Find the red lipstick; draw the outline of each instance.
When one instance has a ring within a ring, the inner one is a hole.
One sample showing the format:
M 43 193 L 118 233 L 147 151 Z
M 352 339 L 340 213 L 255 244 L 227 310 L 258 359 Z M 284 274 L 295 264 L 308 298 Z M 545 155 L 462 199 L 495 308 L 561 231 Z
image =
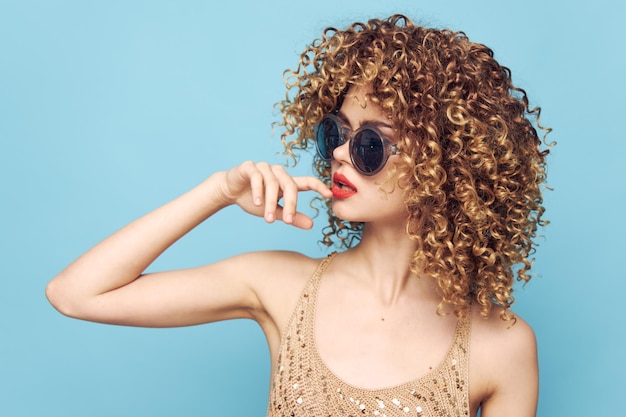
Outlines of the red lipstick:
M 343 199 L 348 198 L 357 193 L 357 188 L 343 175 L 339 173 L 334 173 L 332 185 L 331 190 L 335 198 Z

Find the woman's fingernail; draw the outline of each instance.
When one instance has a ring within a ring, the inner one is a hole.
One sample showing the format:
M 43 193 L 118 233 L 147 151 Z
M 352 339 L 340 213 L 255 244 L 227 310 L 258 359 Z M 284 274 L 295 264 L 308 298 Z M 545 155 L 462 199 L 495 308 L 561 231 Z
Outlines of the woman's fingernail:
M 292 223 L 293 219 L 293 215 L 289 214 L 287 214 L 284 219 L 285 222 L 288 223 Z
M 258 197 L 254 199 L 254 204 L 258 206 L 259 204 L 260 206 L 262 202 L 261 198 Z
M 272 213 L 266 213 L 265 217 L 268 222 L 273 222 L 274 220 L 274 214 Z

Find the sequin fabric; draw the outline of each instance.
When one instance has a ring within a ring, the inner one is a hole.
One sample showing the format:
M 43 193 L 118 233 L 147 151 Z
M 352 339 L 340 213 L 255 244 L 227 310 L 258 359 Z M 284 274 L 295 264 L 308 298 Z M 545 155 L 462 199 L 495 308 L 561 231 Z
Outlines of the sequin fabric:
M 332 373 L 320 357 L 314 343 L 314 330 L 315 308 L 320 280 L 333 255 L 322 262 L 307 283 L 291 316 L 288 328 L 282 339 L 272 382 L 267 417 L 348 417 L 367 416 L 390 417 L 420 417 L 433 416 L 462 417 L 469 416 L 468 373 L 470 318 L 459 320 L 451 347 L 442 361 L 427 374 L 412 381 L 389 388 L 372 390 L 354 387 Z

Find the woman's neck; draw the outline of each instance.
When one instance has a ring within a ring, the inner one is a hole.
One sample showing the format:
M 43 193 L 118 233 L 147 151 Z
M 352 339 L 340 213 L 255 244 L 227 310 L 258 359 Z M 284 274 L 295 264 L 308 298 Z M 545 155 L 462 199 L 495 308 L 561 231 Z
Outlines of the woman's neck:
M 419 275 L 411 270 L 411 262 L 416 249 L 416 245 L 407 234 L 404 227 L 383 227 L 379 225 L 366 224 L 360 244 L 343 254 L 348 262 L 352 273 L 364 284 L 372 289 L 382 304 L 390 305 L 395 304 L 409 286 L 412 292 L 416 290 L 430 294 L 435 292 L 433 282 L 427 279 L 419 279 Z

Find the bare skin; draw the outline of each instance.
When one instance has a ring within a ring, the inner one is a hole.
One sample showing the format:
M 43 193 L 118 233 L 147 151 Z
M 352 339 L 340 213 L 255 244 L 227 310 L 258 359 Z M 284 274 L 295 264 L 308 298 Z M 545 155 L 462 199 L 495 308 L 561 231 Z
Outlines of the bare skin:
M 212 264 L 196 268 L 142 275 L 151 262 L 176 241 L 220 209 L 235 203 L 246 212 L 272 222 L 279 220 L 303 229 L 312 227 L 312 219 L 295 210 L 299 192 L 312 190 L 329 199 L 333 194 L 321 181 L 312 177 L 291 177 L 282 167 L 259 163 L 246 162 L 225 172 L 218 172 L 185 194 L 119 230 L 78 258 L 48 284 L 47 293 L 50 302 L 62 313 L 72 317 L 105 323 L 152 327 L 186 326 L 234 318 L 248 318 L 257 321 L 266 335 L 274 365 L 282 335 L 303 286 L 320 262 L 295 252 L 263 252 L 247 253 Z M 332 370 L 346 381 L 366 389 L 395 385 L 419 377 L 441 361 L 452 340 L 456 321 L 452 316 L 438 316 L 435 311 L 439 298 L 432 281 L 409 271 L 409 257 L 415 248 L 405 232 L 401 191 L 397 189 L 390 193 L 380 192 L 381 179 L 386 178 L 387 167 L 373 177 L 360 176 L 351 166 L 346 144 L 335 150 L 332 169 L 346 176 L 358 189 L 354 197 L 333 201 L 335 212 L 346 219 L 366 222 L 362 242 L 356 247 L 337 255 L 324 275 L 319 292 L 316 322 L 316 341 L 319 352 Z M 470 415 L 475 416 L 480 406 L 484 417 L 502 416 L 523 417 L 535 415 L 538 385 L 536 343 L 532 329 L 519 318 L 514 326 L 502 321 L 496 312 L 486 320 L 475 312 L 472 324 L 470 367 Z M 362 106 L 367 91 L 354 88 L 350 93 L 356 100 L 346 100 L 339 112 L 351 129 L 355 129 L 366 121 L 386 121 L 381 112 L 375 105 Z M 360 340 L 366 349 L 355 349 L 354 340 Z M 280 196 L 284 207 L 276 205 Z M 404 343 L 396 343 L 400 334 Z

